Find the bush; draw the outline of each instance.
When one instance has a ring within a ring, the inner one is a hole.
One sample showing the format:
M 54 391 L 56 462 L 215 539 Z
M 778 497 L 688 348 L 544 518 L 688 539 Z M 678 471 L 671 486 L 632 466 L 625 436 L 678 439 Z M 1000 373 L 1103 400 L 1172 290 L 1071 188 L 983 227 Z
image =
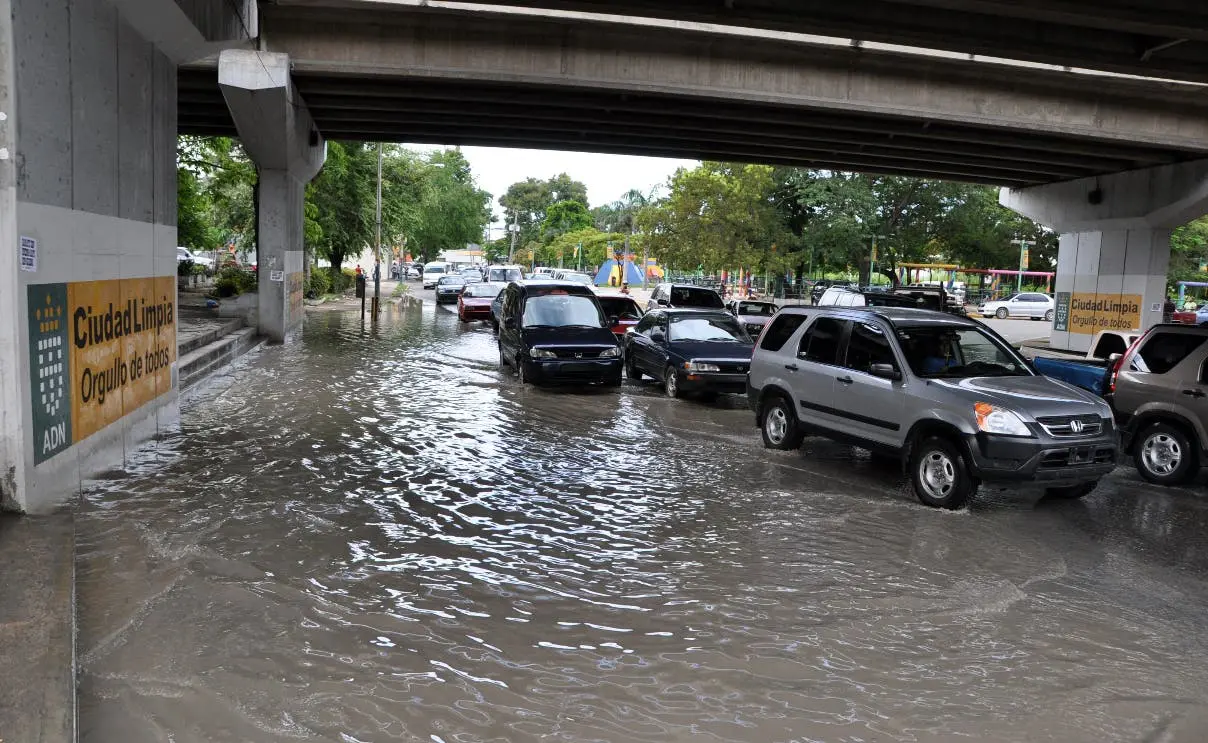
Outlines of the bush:
M 193 260 L 187 259 L 182 261 L 178 261 L 178 277 L 186 277 L 194 274 L 196 265 Z
M 332 288 L 331 274 L 329 270 L 317 268 L 313 268 L 310 273 L 305 288 L 305 297 L 315 299 L 330 293 Z
M 332 275 L 333 282 L 332 289 L 333 293 L 343 293 L 354 288 L 355 284 L 355 271 L 348 269 L 342 269 L 340 273 Z
M 236 296 L 240 294 L 258 291 L 258 279 L 255 272 L 235 266 L 226 266 L 218 272 L 214 282 L 214 294 L 220 298 Z

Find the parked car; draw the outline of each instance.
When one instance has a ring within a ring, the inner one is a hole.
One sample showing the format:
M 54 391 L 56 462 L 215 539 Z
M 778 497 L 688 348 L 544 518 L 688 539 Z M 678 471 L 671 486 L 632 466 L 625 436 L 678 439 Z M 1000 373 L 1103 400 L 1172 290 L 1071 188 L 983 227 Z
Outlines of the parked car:
M 942 311 L 963 317 L 967 315 L 961 305 L 942 287 L 913 285 L 909 286 L 855 288 L 848 286 L 833 286 L 827 289 L 814 304 L 818 306 L 837 307 L 898 307 Z
M 467 285 L 465 279 L 458 275 L 443 275 L 437 281 L 435 288 L 436 298 L 436 303 L 439 304 L 457 301 L 460 295 Z
M 1179 325 L 1156 325 L 1118 359 L 1111 372 L 1108 396 L 1123 434 L 1124 453 L 1133 456 L 1137 472 L 1149 482 L 1166 485 L 1185 484 L 1195 478 L 1208 452 L 1208 328 Z
M 494 301 L 501 293 L 505 286 L 504 284 L 491 282 L 479 282 L 467 285 L 463 292 L 458 296 L 458 318 L 463 322 L 469 322 L 475 320 L 491 320 L 492 316 L 491 306 Z
M 754 338 L 759 335 L 777 312 L 779 308 L 774 302 L 745 300 L 736 300 L 728 304 L 729 308 L 747 332 Z
M 608 325 L 599 301 L 590 287 L 567 282 L 522 281 L 510 283 L 502 293 L 501 318 L 499 330 L 500 368 L 513 367 L 522 382 L 566 382 L 620 386 L 622 378 L 622 354 L 620 345 Z
M 502 306 L 505 293 L 501 292 L 491 303 L 490 316 L 490 321 L 495 332 L 498 333 L 502 316 Z
M 699 394 L 707 398 L 720 393 L 745 393 L 753 343 L 750 337 L 730 313 L 718 310 L 676 309 L 658 309 L 647 313 L 627 337 L 626 348 L 626 373 L 631 379 L 639 380 L 648 375 L 662 382 L 667 396 L 675 398 L 690 394 Z
M 902 308 L 783 308 L 761 338 L 752 359 L 749 396 L 766 447 L 794 450 L 809 431 L 899 459 L 910 478 L 915 495 L 926 505 L 952 509 L 962 507 L 982 482 L 1021 481 L 1042 483 L 1051 497 L 1077 498 L 1088 494 L 1115 466 L 1118 454 L 1117 436 L 1108 403 L 1086 391 L 1038 375 L 1006 341 L 979 322 L 939 312 Z
M 440 262 L 432 262 L 424 266 L 422 277 L 422 288 L 426 289 L 435 288 L 439 279 L 449 273 L 447 264 Z
M 630 328 L 636 326 L 644 314 L 639 304 L 631 296 L 611 293 L 598 293 L 597 296 L 614 335 L 621 339 L 625 336 Z
M 187 248 L 178 246 L 177 251 L 178 264 L 187 260 L 192 262 L 196 265 L 201 267 L 207 272 L 211 272 L 214 268 L 214 260 L 210 258 L 194 253 Z
M 1038 320 L 1052 321 L 1055 313 L 1055 302 L 1052 297 L 1042 293 L 1023 292 L 1001 301 L 987 301 L 978 306 L 978 312 L 983 318 L 995 317 L 999 319 L 1016 318 L 1026 318 Z
M 647 311 L 659 308 L 692 308 L 725 310 L 725 304 L 720 295 L 714 289 L 685 284 L 661 283 L 655 287 L 647 304 Z
M 594 281 L 593 277 L 585 273 L 568 270 L 556 270 L 551 277 L 555 280 L 576 283 L 589 286 L 594 285 Z
M 406 269 L 406 275 L 408 279 L 414 279 L 418 280 L 423 278 L 423 265 L 419 264 L 414 264 Z
M 482 282 L 484 280 L 482 271 L 476 268 L 469 268 L 460 270 L 459 275 L 465 280 L 467 284 Z
M 495 282 L 504 283 L 523 280 L 524 276 L 522 267 L 517 265 L 492 265 L 487 268 L 486 275 L 486 280 L 490 282 Z

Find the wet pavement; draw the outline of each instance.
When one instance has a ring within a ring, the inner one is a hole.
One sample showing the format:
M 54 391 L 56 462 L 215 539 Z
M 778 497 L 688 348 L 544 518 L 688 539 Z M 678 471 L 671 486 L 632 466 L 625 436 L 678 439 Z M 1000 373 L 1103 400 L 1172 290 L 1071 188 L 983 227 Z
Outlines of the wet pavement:
M 1203 488 L 1158 490 L 1122 469 L 1084 502 L 1048 502 L 1032 491 L 984 491 L 967 511 L 948 513 L 919 506 L 893 469 L 859 451 L 812 438 L 796 453 L 764 451 L 743 397 L 708 405 L 667 399 L 651 384 L 588 392 L 527 388 L 497 370 L 495 338 L 484 325 L 461 326 L 447 308 L 389 310 L 376 332 L 346 312 L 309 313 L 301 343 L 263 350 L 185 400 L 181 435 L 90 490 L 77 518 L 81 737 L 83 741 L 437 741 L 1203 741 L 1208 734 L 1208 505 Z

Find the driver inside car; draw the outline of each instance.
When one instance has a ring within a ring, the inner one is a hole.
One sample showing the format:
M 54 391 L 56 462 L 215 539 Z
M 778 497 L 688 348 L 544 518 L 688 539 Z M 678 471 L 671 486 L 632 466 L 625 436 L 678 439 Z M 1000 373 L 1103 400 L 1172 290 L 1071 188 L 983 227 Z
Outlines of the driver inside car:
M 923 374 L 938 374 L 959 365 L 951 355 L 951 340 L 947 338 L 942 339 L 938 337 L 927 335 L 916 340 L 914 354 L 916 358 L 921 358 L 920 368 Z

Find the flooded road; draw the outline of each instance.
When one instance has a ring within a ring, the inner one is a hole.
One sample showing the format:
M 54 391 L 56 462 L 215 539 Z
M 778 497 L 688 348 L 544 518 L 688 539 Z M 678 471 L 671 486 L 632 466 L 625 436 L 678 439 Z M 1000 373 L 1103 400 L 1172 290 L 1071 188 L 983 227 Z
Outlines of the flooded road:
M 861 452 L 812 438 L 794 453 L 765 452 L 742 397 L 710 405 L 666 399 L 653 385 L 585 393 L 526 388 L 497 371 L 495 338 L 485 326 L 460 327 L 452 313 L 430 306 L 389 314 L 375 333 L 342 312 L 310 313 L 301 343 L 263 351 L 185 401 L 181 435 L 93 488 L 82 504 L 77 526 L 81 729 L 85 743 L 173 741 L 437 741 L 1203 741 L 1208 734 L 1208 504 L 1203 489 L 1151 489 L 1123 469 L 1086 502 L 1045 502 L 1035 492 L 984 491 L 967 512 L 924 509 L 884 465 Z

